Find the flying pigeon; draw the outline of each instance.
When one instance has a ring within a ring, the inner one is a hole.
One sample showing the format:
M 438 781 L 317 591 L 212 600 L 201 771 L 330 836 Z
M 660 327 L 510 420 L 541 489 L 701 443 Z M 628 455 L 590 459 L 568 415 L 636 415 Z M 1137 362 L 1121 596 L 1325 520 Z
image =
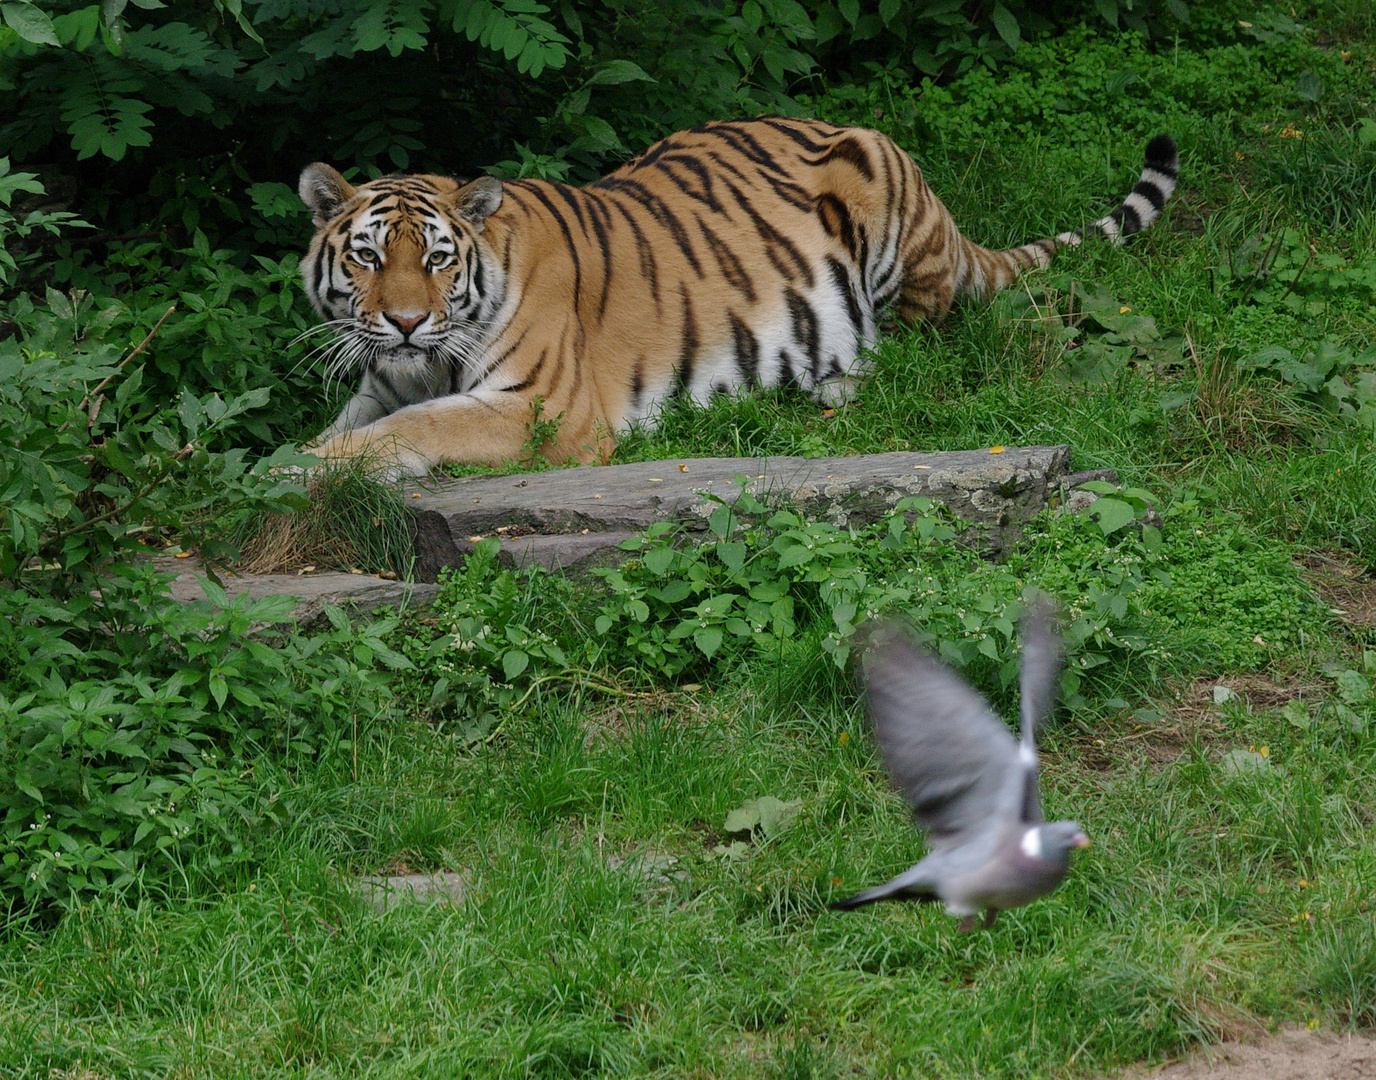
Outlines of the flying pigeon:
M 1071 848 L 1089 848 L 1090 841 L 1075 821 L 1044 822 L 1038 792 L 1038 759 L 1034 739 L 1035 724 L 1052 710 L 1061 650 L 1049 602 L 1034 603 L 1022 621 L 1021 739 L 1018 743 L 978 691 L 894 625 L 881 625 L 871 632 L 863 664 L 867 703 L 886 768 L 928 835 L 929 854 L 914 866 L 883 885 L 833 903 L 832 908 L 847 910 L 885 899 L 942 901 L 950 914 L 963 916 L 960 931 L 973 930 L 977 912 L 985 912 L 984 927 L 992 927 L 999 911 L 1021 906 L 1055 891 L 1068 871 Z

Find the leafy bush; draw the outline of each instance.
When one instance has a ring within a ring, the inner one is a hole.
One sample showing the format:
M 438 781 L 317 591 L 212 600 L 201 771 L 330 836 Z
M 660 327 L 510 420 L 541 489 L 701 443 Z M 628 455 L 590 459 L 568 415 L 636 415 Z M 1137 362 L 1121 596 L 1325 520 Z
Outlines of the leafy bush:
M 1100 691 L 1117 687 L 1130 663 L 1140 686 L 1177 672 L 1263 666 L 1279 647 L 1291 647 L 1323 631 L 1323 616 L 1280 546 L 1259 541 L 1236 521 L 1211 516 L 1191 497 L 1165 509 L 1154 526 L 1156 500 L 1145 491 L 1109 488 L 1086 512 L 1047 511 L 1028 524 L 1022 541 L 1003 563 L 991 563 L 955 541 L 959 532 L 944 509 L 926 499 L 903 500 L 877 524 L 852 530 L 810 520 L 790 510 L 769 510 L 748 494 L 714 507 L 705 539 L 666 521 L 622 545 L 633 557 L 616 569 L 594 571 L 604 589 L 593 596 L 566 578 L 538 569 L 499 569 L 496 539 L 483 540 L 463 570 L 449 577 L 435 606 L 442 637 L 396 645 L 417 665 L 409 695 L 429 695 L 431 720 L 451 721 L 462 741 L 485 740 L 503 715 L 525 703 L 538 685 L 557 680 L 613 689 L 622 681 L 704 679 L 753 658 L 770 665 L 801 642 L 845 668 L 857 625 L 887 613 L 909 619 L 944 658 L 997 696 L 1010 691 L 1019 671 L 1017 620 L 1024 591 L 1033 587 L 1061 601 L 1068 661 L 1061 688 L 1070 708 L 1085 707 L 1091 684 Z
M 45 192 L 35 173 L 11 172 L 9 158 L 0 158 L 0 289 L 12 283 L 18 271 L 14 241 L 26 239 L 35 232 L 45 232 L 56 236 L 61 224 L 76 225 L 86 223 L 76 220 L 76 215 L 65 211 L 32 210 L 17 218 L 12 209 L 16 195 L 40 195 Z
M 1323 638 L 1326 614 L 1299 577 L 1286 545 L 1262 539 L 1229 514 L 1210 513 L 1192 499 L 1182 499 L 1169 515 L 1159 551 L 1160 564 L 1168 569 L 1168 577 L 1146 581 L 1140 598 L 1145 611 L 1165 624 L 1157 633 L 1173 638 L 1179 651 L 1192 654 L 1196 662 L 1211 671 L 1260 669 L 1274 656 L 1292 653 Z
M 916 73 L 943 78 L 1010 65 L 1038 38 L 1081 20 L 1162 40 L 1193 29 L 1186 0 L 1081 0 L 1073 4 L 1018 0 L 978 6 L 955 0 L 639 0 L 611 5 L 594 0 L 336 0 L 218 0 L 215 4 L 64 0 L 14 0 L 0 31 L 0 152 L 19 162 L 41 160 L 79 178 L 89 219 L 118 236 L 194 216 L 213 241 L 247 251 L 260 228 L 234 207 L 244 189 L 275 198 L 304 162 L 316 157 L 378 173 L 392 169 L 589 179 L 664 134 L 714 118 L 800 110 L 798 93 L 877 69 L 906 84 Z
M 0 772 L 15 781 L 0 793 L 0 909 L 73 902 L 95 891 L 166 888 L 170 881 L 217 875 L 251 855 L 250 833 L 271 811 L 249 778 L 256 754 L 273 753 L 285 761 L 346 745 L 388 700 L 375 663 L 406 664 L 382 643 L 387 624 L 355 633 L 338 617 L 332 632 L 310 638 L 281 632 L 270 647 L 259 628 L 283 623 L 289 606 L 279 601 L 230 602 L 213 581 L 205 583 L 210 604 L 186 608 L 167 595 L 166 582 L 141 555 L 167 535 L 213 559 L 233 553 L 225 539 L 237 517 L 300 506 L 302 487 L 273 469 L 313 462 L 285 450 L 252 464 L 244 448 L 218 449 L 242 440 L 244 418 L 269 397 L 262 387 L 227 397 L 185 389 L 165 402 L 146 395 L 150 335 L 121 359 L 110 328 L 128 313 L 117 304 L 95 310 L 87 297 L 49 292 L 45 308 L 20 303 L 23 338 L 0 341 L 0 480 L 6 527 L 0 540 Z
M 243 447 L 222 451 L 207 448 L 236 418 L 267 400 L 266 390 L 251 390 L 226 400 L 217 394 L 199 396 L 187 390 L 164 407 L 144 397 L 144 366 L 127 367 L 141 352 L 137 348 L 117 363 L 118 349 L 101 337 L 102 327 L 113 321 L 114 308 L 87 319 L 79 301 L 50 292 L 51 316 L 30 308 L 25 341 L 0 341 L 0 491 L 4 491 L 9 530 L 0 537 L 0 575 L 17 587 L 48 590 L 81 583 L 119 554 L 142 549 L 142 538 L 166 528 L 201 545 L 212 558 L 225 550 L 208 527 L 213 509 L 232 503 L 241 511 L 256 508 L 286 509 L 300 504 L 300 487 L 272 474 L 274 468 L 304 461 L 285 449 L 251 467 Z
M 333 631 L 315 636 L 286 635 L 270 645 L 258 637 L 264 624 L 284 624 L 292 606 L 291 598 L 231 601 L 212 583 L 205 584 L 212 603 L 192 609 L 169 599 L 166 580 L 146 565 L 118 564 L 101 581 L 101 592 L 86 605 L 59 605 L 17 589 L 0 593 L 0 656 L 8 673 L 0 686 L 0 769 L 14 781 L 0 792 L 0 907 L 15 912 L 39 901 L 71 904 L 94 892 L 162 891 L 170 884 L 219 879 L 254 856 L 252 833 L 273 824 L 273 800 L 249 779 L 257 756 L 271 752 L 286 762 L 347 750 L 388 699 L 374 660 L 404 665 L 382 641 L 390 622 L 355 631 L 336 613 Z
M 482 738 L 505 711 L 527 700 L 534 685 L 558 679 L 610 686 L 598 672 L 613 672 L 622 680 L 702 678 L 754 656 L 769 663 L 800 638 L 844 669 L 856 628 L 867 619 L 900 612 L 914 622 L 948 661 L 998 689 L 1012 685 L 1018 669 L 1016 623 L 1022 591 L 1031 584 L 1049 588 L 1068 603 L 1067 640 L 1074 660 L 1064 684 L 1076 704 L 1083 675 L 1115 659 L 1153 652 L 1132 629 L 1140 619 L 1141 558 L 1107 559 L 1109 543 L 1102 528 L 1083 517 L 1079 542 L 1098 550 L 1100 565 L 1085 564 L 1083 577 L 1057 576 L 1041 563 L 1021 573 L 983 559 L 954 541 L 958 531 L 943 509 L 924 499 L 904 500 L 878 524 L 854 530 L 809 520 L 790 510 L 770 511 L 747 493 L 730 505 L 720 502 L 709 519 L 709 538 L 701 543 L 675 523 L 661 523 L 622 546 L 635 556 L 615 570 L 595 571 L 605 588 L 591 597 L 567 580 L 538 569 L 498 569 L 496 540 L 483 540 L 463 571 L 448 578 L 435 607 L 442 636 L 426 646 L 399 646 L 417 664 L 421 685 L 432 679 L 431 716 L 457 716 L 465 738 Z
M 197 229 L 188 248 L 169 249 L 162 240 L 144 241 L 111 253 L 104 265 L 89 264 L 77 251 L 53 268 L 52 276 L 71 287 L 68 297 L 49 290 L 46 302 L 33 303 L 22 295 L 11 307 L 20 332 L 42 339 L 60 331 L 83 340 L 95 333 L 112 342 L 140 340 L 162 320 L 142 376 L 141 394 L 156 402 L 174 401 L 181 393 L 233 395 L 256 394 L 237 425 L 259 450 L 314 434 L 326 424 L 327 404 L 323 377 L 300 342 L 319 326 L 309 309 L 300 283 L 296 253 L 277 260 L 212 248 L 206 235 Z

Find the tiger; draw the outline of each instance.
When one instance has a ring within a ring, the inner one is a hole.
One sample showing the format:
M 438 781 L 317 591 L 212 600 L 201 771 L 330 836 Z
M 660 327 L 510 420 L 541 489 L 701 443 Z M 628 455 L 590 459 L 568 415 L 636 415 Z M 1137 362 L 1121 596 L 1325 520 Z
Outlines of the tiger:
M 1117 245 L 1156 221 L 1177 183 L 1178 151 L 1168 134 L 1151 139 L 1137 186 L 1114 210 L 1087 227 L 998 251 L 966 239 L 911 157 L 882 132 L 810 119 L 762 117 L 708 123 L 669 136 L 586 187 L 537 179 L 459 181 L 439 175 L 392 175 L 354 186 L 327 163 L 307 165 L 298 192 L 313 215 L 315 233 L 301 265 L 306 295 L 337 335 L 326 354 L 333 371 L 361 370 L 359 389 L 311 449 L 324 460 L 365 455 L 396 477 L 421 476 L 445 462 L 500 467 L 536 449 L 552 462 L 606 463 L 619 435 L 634 425 L 652 428 L 664 407 L 682 398 L 698 404 L 758 388 L 797 387 L 824 405 L 845 402 L 863 376 L 882 327 L 938 320 L 960 299 L 986 299 L 1027 269 L 1046 266 L 1057 249 L 1096 234 Z

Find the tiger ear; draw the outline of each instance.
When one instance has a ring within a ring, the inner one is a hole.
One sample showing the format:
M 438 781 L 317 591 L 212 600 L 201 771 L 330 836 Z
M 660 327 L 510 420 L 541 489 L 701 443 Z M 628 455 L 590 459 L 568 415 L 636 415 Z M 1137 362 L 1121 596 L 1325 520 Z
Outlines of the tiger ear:
M 298 187 L 299 197 L 313 213 L 315 227 L 321 227 L 331 220 L 356 193 L 356 189 L 336 170 L 327 164 L 317 162 L 309 165 L 302 172 Z
M 494 177 L 486 176 L 473 181 L 459 189 L 453 200 L 454 207 L 463 219 L 473 224 L 480 230 L 485 219 L 499 208 L 503 200 L 502 183 Z

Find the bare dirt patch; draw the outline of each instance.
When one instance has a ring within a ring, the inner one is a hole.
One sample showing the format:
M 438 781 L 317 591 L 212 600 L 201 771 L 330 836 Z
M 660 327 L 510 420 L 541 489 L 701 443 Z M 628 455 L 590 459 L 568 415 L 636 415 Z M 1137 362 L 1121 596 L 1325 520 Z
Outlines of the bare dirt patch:
M 1376 626 L 1376 580 L 1362 564 L 1341 553 L 1329 552 L 1315 552 L 1299 561 L 1303 577 L 1342 621 L 1355 626 Z
M 1121 1075 L 1120 1080 L 1142 1080 L 1149 1077 L 1164 1080 L 1376 1080 L 1376 1039 L 1366 1034 L 1342 1034 L 1294 1029 L 1255 1041 L 1226 1043 L 1164 1065 L 1131 1068 Z
M 1216 700 L 1215 689 L 1223 686 L 1254 711 L 1278 709 L 1290 701 L 1306 699 L 1322 692 L 1323 686 L 1292 681 L 1278 683 L 1262 675 L 1235 674 L 1222 677 L 1198 680 L 1183 690 L 1160 721 L 1119 736 L 1103 751 L 1107 761 L 1120 762 L 1122 751 L 1132 745 L 1140 746 L 1155 768 L 1174 764 L 1189 747 L 1201 746 L 1212 756 L 1217 756 L 1233 746 L 1235 741 Z
M 634 726 L 671 724 L 681 727 L 706 725 L 719 717 L 711 702 L 700 697 L 699 693 L 712 694 L 695 684 L 683 684 L 678 692 L 659 689 L 640 692 L 626 691 L 601 708 L 590 711 L 583 722 L 585 734 L 584 747 L 590 747 L 602 740 L 615 742 L 626 739 Z

